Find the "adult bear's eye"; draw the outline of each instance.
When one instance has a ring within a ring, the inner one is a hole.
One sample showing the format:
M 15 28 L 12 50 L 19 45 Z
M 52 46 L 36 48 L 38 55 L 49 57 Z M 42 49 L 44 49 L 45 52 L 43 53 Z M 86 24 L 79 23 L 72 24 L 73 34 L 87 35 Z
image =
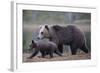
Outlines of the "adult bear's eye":
M 40 33 L 43 34 L 43 32 Z

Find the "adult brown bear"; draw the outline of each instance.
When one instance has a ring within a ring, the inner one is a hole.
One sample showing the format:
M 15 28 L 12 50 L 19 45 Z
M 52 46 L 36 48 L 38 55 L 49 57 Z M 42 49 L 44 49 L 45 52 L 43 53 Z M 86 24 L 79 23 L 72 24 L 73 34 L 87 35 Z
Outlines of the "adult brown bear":
M 61 53 L 63 53 L 63 45 L 70 45 L 70 50 L 71 48 L 72 55 L 75 55 L 77 51 L 78 47 L 79 48 L 85 52 L 86 53 L 88 53 L 88 49 L 86 43 L 86 39 L 84 33 L 77 27 L 73 25 L 69 25 L 65 27 L 66 26 L 52 25 L 54 26 L 42 25 L 40 28 L 39 34 L 38 37 L 40 39 L 46 38 L 51 39 L 49 40 L 55 43 L 58 45 L 58 48 Z

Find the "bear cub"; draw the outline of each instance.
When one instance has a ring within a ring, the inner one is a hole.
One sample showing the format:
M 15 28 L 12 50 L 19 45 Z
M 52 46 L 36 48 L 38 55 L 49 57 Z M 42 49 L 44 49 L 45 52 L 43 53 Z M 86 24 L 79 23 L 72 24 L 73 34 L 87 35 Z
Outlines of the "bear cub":
M 34 50 L 33 54 L 29 57 L 27 58 L 29 59 L 33 58 L 35 56 L 40 52 L 43 58 L 47 55 L 51 55 L 50 56 L 51 59 L 53 57 L 53 53 L 55 53 L 60 56 L 62 56 L 58 49 L 57 45 L 54 43 L 48 40 L 49 41 L 45 40 L 47 41 L 41 40 L 36 41 L 32 40 L 30 47 L 29 45 L 30 49 L 33 49 Z

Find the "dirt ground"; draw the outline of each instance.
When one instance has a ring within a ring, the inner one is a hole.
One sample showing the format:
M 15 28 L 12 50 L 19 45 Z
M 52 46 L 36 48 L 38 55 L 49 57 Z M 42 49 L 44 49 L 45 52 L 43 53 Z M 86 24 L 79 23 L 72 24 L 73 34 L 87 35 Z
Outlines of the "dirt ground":
M 53 59 L 52 57 L 51 59 L 49 55 L 45 56 L 45 58 L 42 58 L 41 55 L 38 55 L 31 59 L 26 58 L 28 57 L 32 54 L 27 53 L 23 53 L 23 62 L 40 62 L 53 61 L 63 61 L 67 60 L 65 61 L 70 60 L 82 60 L 91 59 L 91 57 L 90 53 L 87 54 L 85 53 L 80 52 L 82 53 L 77 53 L 77 55 L 73 55 L 66 53 L 65 53 L 61 56 L 59 56 L 55 54 L 54 55 Z

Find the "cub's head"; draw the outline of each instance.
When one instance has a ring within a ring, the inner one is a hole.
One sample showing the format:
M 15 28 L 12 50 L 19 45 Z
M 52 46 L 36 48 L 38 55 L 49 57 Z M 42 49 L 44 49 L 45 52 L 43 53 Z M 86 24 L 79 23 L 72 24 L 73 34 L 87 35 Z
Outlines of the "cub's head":
M 36 44 L 33 39 L 30 45 L 29 44 L 30 49 L 36 48 Z

